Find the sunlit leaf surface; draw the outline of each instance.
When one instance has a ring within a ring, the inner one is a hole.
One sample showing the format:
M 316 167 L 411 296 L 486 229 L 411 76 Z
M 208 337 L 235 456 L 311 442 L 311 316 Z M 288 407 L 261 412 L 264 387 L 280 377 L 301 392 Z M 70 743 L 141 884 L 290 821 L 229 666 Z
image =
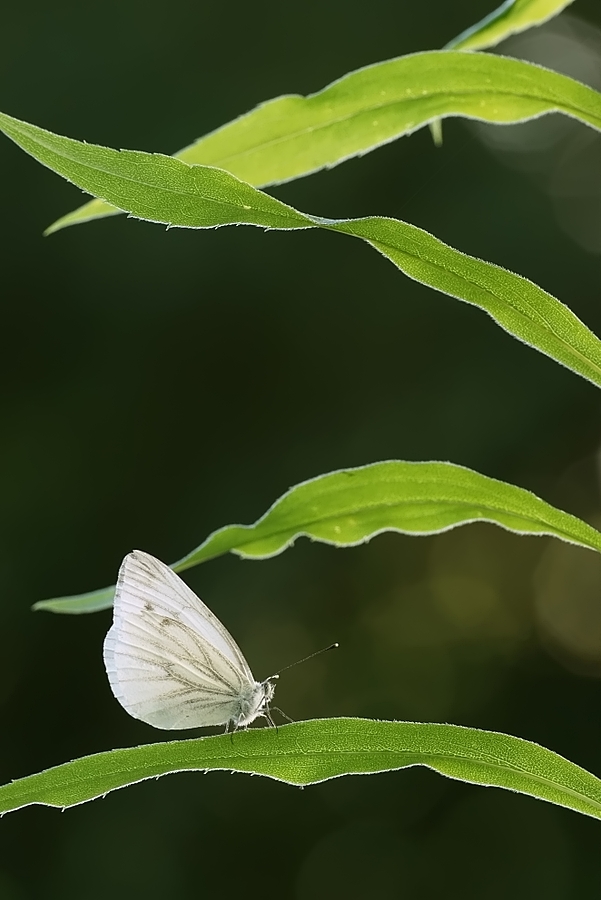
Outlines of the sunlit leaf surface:
M 497 323 L 515 337 L 601 387 L 601 342 L 566 306 L 527 279 L 453 249 L 424 230 L 398 220 L 376 217 L 351 220 L 331 220 L 302 213 L 220 169 L 188 164 L 172 157 L 135 151 L 119 151 L 66 138 L 0 113 L 0 129 L 33 157 L 87 191 L 110 202 L 135 217 L 179 227 L 210 228 L 228 224 L 248 224 L 270 229 L 289 230 L 318 227 L 363 239 L 378 250 L 408 276 L 442 292 L 484 309 Z M 601 104 L 601 95 L 580 86 Z
M 546 113 L 562 112 L 598 129 L 601 125 L 601 97 L 597 92 L 567 77 L 528 63 L 491 55 L 437 51 L 414 54 L 369 66 L 351 73 L 311 96 L 288 95 L 271 100 L 211 133 L 175 155 L 187 163 L 219 167 L 258 187 L 285 182 L 336 164 L 412 132 L 433 121 L 450 116 L 462 116 L 493 123 L 520 122 Z M 96 199 L 55 222 L 47 232 L 119 212 Z
M 292 785 L 309 785 L 342 775 L 370 774 L 421 765 L 458 780 L 520 792 L 601 819 L 601 781 L 592 774 L 539 745 L 508 735 L 451 725 L 392 722 L 343 718 L 305 721 L 275 729 L 262 728 L 211 737 L 154 744 L 106 752 L 82 758 L 15 781 L 0 788 L 0 814 L 35 804 L 66 808 L 105 795 L 115 789 L 166 774 L 185 771 L 226 770 L 267 776 Z
M 444 50 L 460 50 L 469 51 L 480 50 L 494 46 L 512 35 L 540 25 L 559 14 L 567 6 L 574 0 L 506 0 L 500 7 L 447 43 Z M 429 124 L 435 143 L 440 146 L 442 142 L 442 126 L 440 118 Z
M 498 8 L 474 25 L 464 31 L 446 45 L 444 49 L 463 50 L 479 50 L 497 45 L 509 36 L 539 25 L 558 15 L 558 14 L 575 0 L 507 0 Z
M 282 552 L 301 536 L 340 547 L 357 545 L 386 530 L 415 535 L 435 534 L 469 522 L 486 521 L 521 534 L 548 535 L 601 552 L 601 533 L 575 517 L 554 508 L 526 490 L 486 477 L 469 469 L 447 463 L 419 463 L 391 461 L 327 474 L 298 485 L 285 494 L 252 526 L 231 525 L 214 532 L 205 542 L 172 566 L 178 572 L 231 551 L 245 558 L 265 559 Z M 36 608 L 65 613 L 91 612 L 112 606 L 113 588 L 93 593 L 44 601 L 36 604 Z

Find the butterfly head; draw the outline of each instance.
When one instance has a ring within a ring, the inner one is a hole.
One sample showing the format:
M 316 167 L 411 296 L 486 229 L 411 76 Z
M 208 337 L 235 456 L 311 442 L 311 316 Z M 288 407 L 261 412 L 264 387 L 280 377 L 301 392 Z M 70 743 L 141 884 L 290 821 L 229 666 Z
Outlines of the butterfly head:
M 263 702 L 265 706 L 268 706 L 275 694 L 276 682 L 280 675 L 274 675 L 262 682 L 262 687 L 264 691 L 264 700 Z
M 242 692 L 239 701 L 239 716 L 234 720 L 236 723 L 236 727 L 244 727 L 248 725 L 257 718 L 264 715 L 269 712 L 269 704 L 274 695 L 275 689 L 274 676 L 262 682 L 255 682 L 252 686 L 250 683 L 247 690 Z

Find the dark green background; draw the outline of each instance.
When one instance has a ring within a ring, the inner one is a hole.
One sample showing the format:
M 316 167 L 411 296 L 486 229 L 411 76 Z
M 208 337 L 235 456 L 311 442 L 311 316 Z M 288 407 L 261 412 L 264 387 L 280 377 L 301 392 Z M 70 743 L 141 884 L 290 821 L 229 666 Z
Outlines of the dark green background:
M 161 739 L 160 733 L 128 717 L 109 692 L 100 651 L 111 613 L 77 618 L 30 613 L 34 601 L 112 583 L 122 556 L 136 546 L 171 562 L 223 524 L 254 521 L 289 485 L 332 469 L 389 458 L 450 460 L 534 490 L 548 500 L 596 522 L 601 399 L 597 389 L 508 337 L 479 311 L 412 283 L 364 244 L 328 233 L 268 234 L 247 227 L 188 233 L 116 218 L 41 238 L 42 228 L 80 202 L 79 192 L 2 140 L 0 144 L 2 215 L 2 425 L 0 443 L 0 625 L 1 783 L 90 752 Z M 269 898 L 573 898 L 596 895 L 601 875 L 601 823 L 523 797 L 454 783 L 422 769 L 343 779 L 301 791 L 256 777 L 186 774 L 149 782 L 67 812 L 31 807 L 0 822 L 0 900 L 211 897 L 229 892 Z M 276 702 L 293 718 L 353 715 L 445 721 L 505 731 L 539 742 L 601 775 L 601 626 L 595 604 L 601 599 L 601 573 L 587 552 L 589 604 L 573 627 L 591 643 L 586 648 L 549 634 L 536 611 L 535 588 L 547 570 L 564 572 L 563 598 L 578 607 L 580 560 L 545 539 L 524 539 L 482 525 L 423 540 L 388 534 L 361 548 L 343 551 L 304 542 L 271 562 L 219 559 L 190 572 L 188 580 L 236 636 L 258 678 L 335 639 L 342 649 L 283 675 Z M 9 0 L 0 7 L 0 109 L 69 136 L 114 146 L 170 152 L 264 100 L 286 92 L 310 93 L 355 67 L 416 50 L 436 48 L 490 10 L 489 0 L 263 3 L 117 0 L 45 3 Z M 601 335 L 600 260 L 565 234 L 544 184 L 545 154 L 531 155 L 532 165 L 510 166 L 487 149 L 473 125 L 447 121 L 443 150 L 433 148 L 427 129 L 338 168 L 273 191 L 305 211 L 329 217 L 382 213 L 410 220 L 463 250 L 518 271 L 557 295 Z M 601 26 L 598 0 L 578 0 L 571 12 Z M 568 140 L 584 130 L 573 123 Z

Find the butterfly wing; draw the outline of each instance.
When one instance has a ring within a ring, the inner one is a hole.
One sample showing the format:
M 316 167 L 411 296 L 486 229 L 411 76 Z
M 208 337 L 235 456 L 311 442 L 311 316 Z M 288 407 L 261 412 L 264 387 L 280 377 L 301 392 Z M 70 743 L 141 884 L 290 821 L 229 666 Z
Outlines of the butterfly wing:
M 104 642 L 104 660 L 111 688 L 117 699 L 132 716 L 159 728 L 172 729 L 224 724 L 240 716 L 240 698 L 248 695 L 257 686 L 251 670 L 233 638 L 219 620 L 179 577 L 168 566 L 143 551 L 134 551 L 125 557 L 119 573 L 114 606 L 114 620 Z

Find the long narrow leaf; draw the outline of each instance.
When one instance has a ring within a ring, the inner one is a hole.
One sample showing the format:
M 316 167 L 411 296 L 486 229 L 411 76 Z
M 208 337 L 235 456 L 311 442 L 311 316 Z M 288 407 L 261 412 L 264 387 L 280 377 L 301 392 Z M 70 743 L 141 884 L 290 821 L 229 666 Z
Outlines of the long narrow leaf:
M 474 25 L 464 31 L 445 46 L 444 50 L 455 50 L 474 51 L 494 46 L 512 35 L 540 25 L 559 14 L 567 6 L 574 0 L 506 0 L 498 8 Z M 438 146 L 442 146 L 442 124 L 439 118 L 430 123 L 430 128 L 434 141 Z
M 471 54 L 437 51 L 414 54 L 369 66 L 351 73 L 309 97 L 294 95 L 282 96 L 261 105 L 182 150 L 176 156 L 187 163 L 219 167 L 258 187 L 285 182 L 365 153 L 441 118 L 458 115 L 493 123 L 520 122 L 546 113 L 561 112 L 576 118 L 597 129 L 601 128 L 601 94 L 573 80 L 529 63 L 486 54 Z M 95 200 L 53 223 L 47 234 L 61 228 L 118 212 L 117 208 Z
M 352 220 L 330 220 L 302 213 L 222 170 L 206 166 L 191 166 L 172 157 L 135 151 L 119 151 L 66 138 L 0 113 L 0 130 L 45 165 L 77 185 L 138 218 L 180 227 L 206 228 L 229 224 L 247 224 L 282 230 L 315 227 L 341 232 L 367 241 L 411 277 L 438 290 L 486 310 L 498 324 L 519 339 L 537 349 L 601 387 L 601 342 L 566 306 L 528 280 L 503 269 L 456 251 L 421 229 L 398 220 L 376 217 Z
M 480 50 L 496 45 L 511 35 L 524 31 L 534 26 L 540 25 L 554 17 L 575 0 L 507 0 L 494 11 L 447 43 L 444 49 L 451 50 Z
M 310 785 L 343 775 L 370 774 L 422 765 L 456 780 L 509 789 L 601 819 L 601 781 L 592 774 L 544 747 L 509 735 L 450 725 L 395 722 L 345 718 L 303 721 L 276 729 L 253 729 L 230 736 L 224 735 L 115 750 L 84 757 L 0 787 L 0 814 L 36 804 L 64 809 L 105 795 L 111 791 L 148 779 L 175 772 L 221 770 L 262 775 L 293 785 Z
M 213 532 L 204 543 L 172 566 L 179 572 L 231 551 L 244 558 L 265 559 L 281 553 L 302 536 L 339 547 L 358 545 L 385 531 L 414 535 L 435 534 L 463 524 L 479 521 L 490 522 L 519 534 L 549 535 L 601 553 L 601 533 L 575 517 L 556 509 L 526 490 L 484 476 L 467 468 L 439 462 L 424 463 L 391 461 L 330 473 L 295 486 L 285 494 L 252 526 L 230 525 Z M 113 588 L 106 588 L 93 593 L 38 602 L 34 608 L 63 613 L 93 612 L 113 605 Z
M 205 228 L 229 224 L 248 224 L 266 228 L 286 230 L 315 227 L 341 232 L 367 241 L 412 279 L 485 310 L 497 323 L 515 337 L 601 387 L 601 342 L 566 306 L 527 279 L 453 249 L 425 231 L 398 220 L 375 217 L 352 220 L 332 220 L 304 214 L 222 170 L 206 166 L 191 166 L 172 157 L 135 151 L 119 151 L 66 138 L 0 113 L 0 130 L 38 160 L 88 192 L 110 202 L 135 217 L 178 227 Z M 601 102 L 601 96 L 591 92 Z

